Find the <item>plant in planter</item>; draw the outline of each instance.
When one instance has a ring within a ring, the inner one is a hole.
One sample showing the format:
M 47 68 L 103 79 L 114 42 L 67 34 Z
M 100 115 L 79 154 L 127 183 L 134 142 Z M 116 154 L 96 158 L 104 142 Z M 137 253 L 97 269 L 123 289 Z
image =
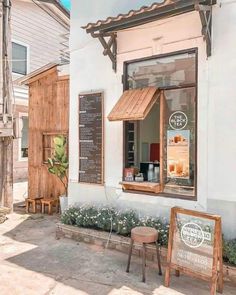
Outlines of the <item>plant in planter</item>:
M 54 154 L 52 158 L 48 158 L 48 171 L 59 179 L 63 185 L 65 190 L 65 194 L 61 196 L 60 197 L 60 205 L 62 214 L 67 208 L 68 206 L 68 177 L 67 177 L 69 165 L 67 154 L 67 140 L 65 136 L 59 135 L 53 139 L 54 145 Z

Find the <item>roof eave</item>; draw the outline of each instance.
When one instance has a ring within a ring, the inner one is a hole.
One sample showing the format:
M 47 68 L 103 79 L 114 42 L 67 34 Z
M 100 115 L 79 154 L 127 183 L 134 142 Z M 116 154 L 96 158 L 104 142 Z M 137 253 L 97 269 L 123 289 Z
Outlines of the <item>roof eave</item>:
M 160 7 L 156 10 L 144 12 L 130 17 L 122 18 L 121 20 L 111 21 L 110 23 L 98 25 L 91 25 L 91 28 L 86 28 L 86 33 L 93 33 L 97 32 L 104 33 L 114 32 L 133 27 L 145 24 L 154 21 L 190 12 L 195 11 L 196 0 L 179 0 L 179 1 L 168 4 L 165 6 Z M 212 5 L 216 4 L 216 0 L 199 0 L 199 4 Z
M 36 0 L 39 2 L 47 4 L 52 4 L 60 10 L 63 14 L 69 18 L 70 18 L 70 14 L 69 10 L 68 10 L 61 4 L 59 0 Z
M 69 18 L 70 18 L 70 11 L 63 6 L 60 2 L 56 1 L 55 2 L 55 6 Z

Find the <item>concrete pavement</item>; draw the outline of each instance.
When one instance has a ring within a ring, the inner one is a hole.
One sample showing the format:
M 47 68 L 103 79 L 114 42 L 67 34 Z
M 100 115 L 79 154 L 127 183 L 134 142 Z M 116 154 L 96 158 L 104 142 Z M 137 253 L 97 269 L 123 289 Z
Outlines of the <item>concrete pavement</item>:
M 8 220 L 0 226 L 0 295 L 75 295 L 121 295 L 125 294 L 134 295 L 146 294 L 161 295 L 209 295 L 209 291 L 207 283 L 182 276 L 179 278 L 173 277 L 170 290 L 163 286 L 163 277 L 158 276 L 156 266 L 149 264 L 147 271 L 147 284 L 141 283 L 141 263 L 140 259 L 133 257 L 131 264 L 131 270 L 129 274 L 125 272 L 127 256 L 117 252 L 103 249 L 98 246 L 88 245 L 65 239 L 56 240 L 55 235 L 56 222 L 58 222 L 58 217 L 54 216 L 40 215 L 26 215 L 22 211 L 8 216 Z M 236 286 L 226 285 L 224 295 L 236 295 Z

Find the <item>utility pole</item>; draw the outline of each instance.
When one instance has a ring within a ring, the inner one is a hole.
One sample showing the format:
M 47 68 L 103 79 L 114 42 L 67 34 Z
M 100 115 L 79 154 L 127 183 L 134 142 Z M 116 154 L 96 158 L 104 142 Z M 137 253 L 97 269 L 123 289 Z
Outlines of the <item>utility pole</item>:
M 0 0 L 1 9 L 0 10 L 0 22 L 1 20 L 0 29 L 0 52 L 1 56 L 0 63 L 0 109 L 0 207 L 7 207 L 11 209 L 13 208 L 13 122 L 12 99 L 11 67 L 9 60 L 11 60 L 11 45 L 10 20 L 11 4 L 11 0 Z

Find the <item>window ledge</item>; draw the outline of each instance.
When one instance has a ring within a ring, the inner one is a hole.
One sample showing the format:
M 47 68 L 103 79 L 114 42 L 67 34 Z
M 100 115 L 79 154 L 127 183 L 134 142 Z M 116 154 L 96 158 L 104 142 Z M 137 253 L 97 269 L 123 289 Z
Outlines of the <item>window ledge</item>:
M 121 184 L 123 189 L 126 190 L 139 191 L 143 192 L 156 193 L 160 193 L 161 189 L 161 187 L 160 183 L 142 182 L 128 182 L 124 181 L 119 183 Z
M 26 158 L 20 158 L 19 157 L 18 162 L 28 162 L 28 157 Z

